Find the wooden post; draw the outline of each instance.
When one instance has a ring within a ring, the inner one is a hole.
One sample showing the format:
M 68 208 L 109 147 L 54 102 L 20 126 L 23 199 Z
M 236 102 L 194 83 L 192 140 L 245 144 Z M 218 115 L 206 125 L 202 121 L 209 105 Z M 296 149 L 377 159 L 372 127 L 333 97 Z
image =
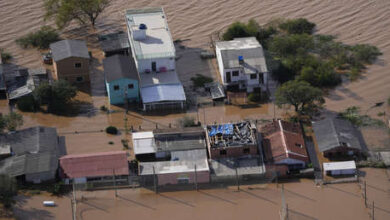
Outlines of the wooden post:
M 237 168 L 235 168 L 236 176 L 236 178 L 237 190 L 240 191 L 240 187 L 239 183 L 238 172 Z
M 374 220 L 375 219 L 374 214 L 375 209 L 374 200 L 372 203 L 372 220 Z
M 156 179 L 155 168 L 153 165 L 153 179 L 155 192 L 157 195 L 158 191 L 157 192 L 158 188 L 157 190 L 157 185 L 156 181 L 157 183 Z
M 195 174 L 194 172 L 195 177 L 194 175 L 195 179 L 194 177 L 195 181 L 195 188 L 197 192 L 198 190 L 197 175 L 197 167 L 195 163 L 194 167 L 195 171 L 194 169 Z

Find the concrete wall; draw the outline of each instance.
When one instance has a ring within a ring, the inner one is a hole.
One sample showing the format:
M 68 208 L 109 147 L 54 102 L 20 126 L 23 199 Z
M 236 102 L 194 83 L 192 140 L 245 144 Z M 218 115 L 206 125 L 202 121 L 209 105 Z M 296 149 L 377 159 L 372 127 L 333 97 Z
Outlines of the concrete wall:
M 33 183 L 38 184 L 45 181 L 54 180 L 55 178 L 55 172 L 49 171 L 45 172 L 35 173 L 30 174 L 26 174 L 25 177 L 26 182 L 30 182 Z
M 58 61 L 59 62 L 54 62 L 55 76 L 54 78 L 67 80 L 68 81 L 72 83 L 75 83 L 80 81 L 77 81 L 77 77 L 83 77 L 83 81 L 81 82 L 89 81 L 89 59 L 83 58 L 71 57 Z M 81 67 L 76 69 L 75 64 L 77 63 L 81 63 Z
M 250 145 L 246 146 L 222 147 L 217 148 L 213 148 L 213 147 L 209 149 L 211 159 L 225 158 L 234 157 L 239 157 L 247 155 L 258 155 L 258 149 L 257 145 Z M 221 150 L 226 150 L 226 155 L 221 155 Z M 249 149 L 249 153 L 244 153 L 244 149 L 247 148 Z
M 116 80 L 109 82 L 111 83 L 106 83 L 106 87 L 109 100 L 110 104 L 124 104 L 125 102 L 124 98 L 125 90 L 127 91 L 127 99 L 130 101 L 139 101 L 139 95 L 138 80 L 123 78 L 121 79 Z M 127 88 L 129 84 L 133 84 L 134 87 L 131 89 Z M 119 86 L 119 90 L 114 90 L 114 86 Z
M 167 71 L 171 70 L 175 70 L 175 58 L 173 57 L 169 57 L 165 58 L 147 59 L 143 59 L 136 61 L 138 70 L 140 73 L 144 73 L 146 69 L 152 71 L 152 62 L 156 62 L 156 68 L 157 72 L 159 71 L 160 67 L 165 67 Z
M 181 173 L 175 173 L 159 174 L 157 175 L 158 181 L 158 185 L 174 184 L 178 184 L 179 183 L 178 179 L 182 178 L 183 179 L 188 178 L 188 183 L 191 184 L 195 183 L 195 172 L 183 172 Z M 197 182 L 200 183 L 208 183 L 210 180 L 210 175 L 209 171 L 201 171 L 197 172 Z

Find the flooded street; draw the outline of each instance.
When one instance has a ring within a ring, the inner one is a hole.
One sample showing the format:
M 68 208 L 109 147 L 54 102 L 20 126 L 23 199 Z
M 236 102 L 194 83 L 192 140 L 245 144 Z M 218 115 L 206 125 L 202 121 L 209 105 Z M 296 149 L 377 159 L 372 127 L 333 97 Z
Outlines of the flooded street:
M 270 220 L 279 219 L 279 212 L 281 208 L 281 183 L 278 188 L 275 183 L 259 185 L 241 186 L 239 192 L 235 186 L 215 189 L 203 189 L 197 192 L 191 191 L 161 192 L 157 194 L 145 189 L 120 189 L 116 199 L 114 190 L 102 190 L 90 192 L 84 191 L 77 191 L 77 197 L 79 201 L 77 207 L 77 218 L 85 220 L 93 219 L 100 220 L 113 218 L 118 219 L 127 219 L 131 218 L 138 219 L 186 219 L 190 220 L 203 219 L 229 220 L 246 219 L 250 220 L 265 219 Z M 317 187 L 312 180 L 301 179 L 302 181 L 285 183 L 285 198 L 289 213 L 289 219 L 310 220 L 327 220 L 331 219 L 338 220 L 350 219 L 357 220 L 365 220 L 369 219 L 370 208 L 365 208 L 361 190 L 357 183 L 339 184 L 334 184 Z M 389 192 L 390 184 L 387 179 L 386 169 L 361 169 L 368 184 L 367 192 L 369 204 L 374 200 L 376 205 L 375 219 L 385 220 L 390 218 Z M 52 198 L 59 206 L 55 208 L 45 208 L 40 205 L 45 196 L 35 196 L 31 198 L 20 198 L 27 209 L 16 212 L 16 216 L 22 216 L 31 209 L 47 214 L 38 219 L 69 219 L 70 197 Z M 63 210 L 60 214 L 57 210 Z

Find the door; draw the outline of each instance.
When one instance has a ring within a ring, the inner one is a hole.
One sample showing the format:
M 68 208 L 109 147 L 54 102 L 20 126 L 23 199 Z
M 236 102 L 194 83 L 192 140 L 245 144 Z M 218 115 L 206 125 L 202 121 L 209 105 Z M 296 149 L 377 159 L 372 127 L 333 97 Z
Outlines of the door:
M 264 84 L 264 76 L 261 72 L 259 75 L 259 84 Z
M 231 72 L 226 72 L 226 82 L 229 83 L 231 82 Z
M 152 62 L 152 71 L 155 72 L 156 72 L 156 68 L 157 70 L 156 66 L 156 62 Z

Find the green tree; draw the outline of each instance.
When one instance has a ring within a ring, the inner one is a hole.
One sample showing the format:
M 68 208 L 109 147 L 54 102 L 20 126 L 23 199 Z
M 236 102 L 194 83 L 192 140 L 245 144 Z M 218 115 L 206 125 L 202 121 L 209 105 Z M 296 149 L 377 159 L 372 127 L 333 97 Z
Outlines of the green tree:
M 16 43 L 23 48 L 33 47 L 41 49 L 47 49 L 51 43 L 55 42 L 60 40 L 59 34 L 56 31 L 56 30 L 49 26 L 42 26 L 39 31 L 33 32 L 32 32 L 16 40 Z
M 277 36 L 272 39 L 272 41 L 269 47 L 270 51 L 272 52 L 279 57 L 286 57 L 295 55 L 299 54 L 301 55 L 306 54 L 310 50 L 314 48 L 314 41 L 312 36 L 310 35 L 304 34 L 300 34 L 298 35 L 294 34 L 292 35 Z
M 13 178 L 9 177 L 9 176 L 4 174 L 0 174 L 0 201 L 4 206 L 7 209 L 11 207 L 11 205 L 15 202 L 13 199 L 13 198 L 17 193 L 17 187 L 16 180 Z
M 19 110 L 27 112 L 35 112 L 39 107 L 36 101 L 34 97 L 35 96 L 29 95 L 21 97 L 17 101 L 17 106 Z
M 3 116 L 5 121 L 6 127 L 9 131 L 14 131 L 19 127 L 23 125 L 23 117 L 22 115 L 15 112 L 12 112 L 8 114 L 4 116 Z
M 313 109 L 313 106 L 320 107 L 324 102 L 322 91 L 320 89 L 313 87 L 307 82 L 294 80 L 295 81 L 290 81 L 283 84 L 277 89 L 276 94 L 276 104 L 279 106 L 286 104 L 294 106 L 294 110 L 301 115 L 310 113 L 306 110 Z
M 303 18 L 298 18 L 300 19 L 294 19 L 288 20 L 284 22 L 279 25 L 279 28 L 286 31 L 290 34 L 312 34 L 316 25 Z
M 5 118 L 1 113 L 0 115 L 0 133 L 3 133 L 5 128 L 6 128 L 6 122 Z
M 62 29 L 72 21 L 77 20 L 80 24 L 85 25 L 88 21 L 94 28 L 96 20 L 99 16 L 109 4 L 111 2 L 108 0 L 44 0 L 44 4 L 46 11 L 45 18 L 54 18 L 56 24 L 58 28 Z

